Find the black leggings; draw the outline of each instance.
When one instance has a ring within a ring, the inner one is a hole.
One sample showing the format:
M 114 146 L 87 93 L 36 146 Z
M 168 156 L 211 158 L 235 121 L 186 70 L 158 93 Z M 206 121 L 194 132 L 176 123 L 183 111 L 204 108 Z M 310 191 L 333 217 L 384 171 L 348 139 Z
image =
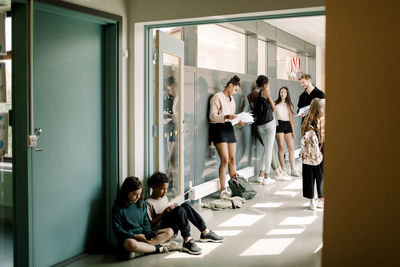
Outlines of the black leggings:
M 175 208 L 162 219 L 161 224 L 161 228 L 172 228 L 175 234 L 180 230 L 183 238 L 191 236 L 190 231 L 190 225 L 189 221 L 198 228 L 200 232 L 205 231 L 206 227 L 205 223 L 201 216 L 187 203 L 184 203 L 179 206 Z
M 312 199 L 314 198 L 314 184 L 316 181 L 317 188 L 318 198 L 323 198 L 323 163 L 322 161 L 319 165 L 315 166 L 304 164 L 302 164 L 303 186 L 303 195 L 305 198 Z

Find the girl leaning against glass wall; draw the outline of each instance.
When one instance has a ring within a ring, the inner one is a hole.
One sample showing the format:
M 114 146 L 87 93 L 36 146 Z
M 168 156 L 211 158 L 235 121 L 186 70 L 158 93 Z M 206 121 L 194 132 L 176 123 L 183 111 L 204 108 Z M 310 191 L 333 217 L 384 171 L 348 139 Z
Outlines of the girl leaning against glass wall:
M 286 172 L 285 168 L 284 153 L 284 147 L 285 142 L 289 153 L 289 159 L 291 170 L 288 174 L 292 176 L 298 177 L 301 175 L 296 171 L 295 166 L 294 139 L 295 135 L 294 128 L 294 107 L 292 103 L 290 95 L 289 90 L 286 86 L 280 88 L 278 98 L 275 102 L 275 117 L 278 122 L 276 129 L 276 138 L 278 145 L 278 153 L 280 165 L 282 166 L 284 172 Z
M 240 88 L 240 78 L 236 75 L 230 79 L 222 92 L 216 93 L 210 100 L 210 111 L 209 116 L 210 120 L 209 135 L 210 139 L 214 144 L 220 159 L 219 173 L 220 187 L 220 199 L 230 197 L 230 195 L 226 188 L 226 170 L 229 166 L 229 174 L 231 178 L 237 175 L 236 170 L 235 153 L 236 155 L 236 139 L 232 123 L 229 121 L 236 118 L 235 112 L 236 106 L 233 96 L 237 93 Z M 243 123 L 239 121 L 238 126 L 242 127 Z

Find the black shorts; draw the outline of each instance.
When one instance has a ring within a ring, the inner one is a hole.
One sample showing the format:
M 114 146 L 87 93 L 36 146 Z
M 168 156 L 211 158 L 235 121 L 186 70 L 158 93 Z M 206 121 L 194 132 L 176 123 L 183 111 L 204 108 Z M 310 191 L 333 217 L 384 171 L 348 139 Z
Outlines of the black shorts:
M 214 144 L 226 142 L 227 143 L 235 143 L 237 142 L 232 124 L 230 122 L 226 122 L 224 123 L 210 123 L 209 132 L 209 137 L 210 143 L 213 142 Z
M 290 121 L 284 121 L 278 120 L 278 126 L 276 128 L 276 133 L 282 133 L 286 134 L 294 132 L 292 130 L 292 129 Z

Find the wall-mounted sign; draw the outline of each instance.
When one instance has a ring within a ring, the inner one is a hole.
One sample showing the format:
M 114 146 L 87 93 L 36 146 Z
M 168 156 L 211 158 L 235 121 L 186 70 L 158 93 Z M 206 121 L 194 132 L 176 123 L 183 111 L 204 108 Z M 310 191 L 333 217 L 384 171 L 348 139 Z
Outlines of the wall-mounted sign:
M 300 57 L 293 57 L 291 60 L 291 71 L 289 72 L 300 73 Z
M 8 113 L 0 113 L 0 156 L 3 156 L 7 154 L 8 152 L 8 126 L 9 128 L 8 119 Z
M 4 63 L 0 63 L 0 103 L 7 103 L 7 95 L 6 78 L 6 64 Z
M 7 54 L 6 47 L 6 13 L 0 12 L 0 55 L 5 55 Z

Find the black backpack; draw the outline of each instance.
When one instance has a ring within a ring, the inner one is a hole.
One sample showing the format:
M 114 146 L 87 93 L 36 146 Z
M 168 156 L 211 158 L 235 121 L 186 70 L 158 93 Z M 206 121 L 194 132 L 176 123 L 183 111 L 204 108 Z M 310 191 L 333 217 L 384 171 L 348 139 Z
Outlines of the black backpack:
M 238 176 L 231 178 L 228 182 L 230 188 L 232 192 L 232 196 L 238 196 L 242 197 L 246 199 L 252 199 L 257 193 L 252 185 L 247 182 L 242 176 Z

